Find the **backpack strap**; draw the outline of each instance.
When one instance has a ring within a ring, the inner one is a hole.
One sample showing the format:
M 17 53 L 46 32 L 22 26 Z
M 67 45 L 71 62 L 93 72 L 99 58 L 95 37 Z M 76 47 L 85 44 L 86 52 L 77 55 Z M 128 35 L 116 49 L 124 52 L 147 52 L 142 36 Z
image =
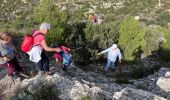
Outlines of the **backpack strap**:
M 35 29 L 32 33 L 33 40 L 36 36 L 40 35 L 44 36 L 44 34 L 39 32 L 40 33 L 38 33 L 34 35 L 34 34 L 36 31 Z M 41 44 L 35 44 L 37 45 L 33 45 L 33 47 L 40 45 Z
M 35 31 L 32 35 L 33 38 L 39 35 L 43 35 L 44 37 L 44 34 L 39 32 L 40 33 L 38 33 L 34 35 L 33 34 L 35 33 Z

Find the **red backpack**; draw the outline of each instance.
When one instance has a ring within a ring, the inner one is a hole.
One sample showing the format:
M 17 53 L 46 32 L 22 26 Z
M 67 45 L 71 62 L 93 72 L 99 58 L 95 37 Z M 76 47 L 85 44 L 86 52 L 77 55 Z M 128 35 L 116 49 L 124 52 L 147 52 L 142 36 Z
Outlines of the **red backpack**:
M 30 36 L 30 34 L 26 34 L 24 37 L 24 39 L 21 45 L 21 49 L 23 52 L 27 52 L 30 51 L 33 46 L 34 41 L 34 37 L 38 36 L 39 35 L 44 35 L 41 33 L 37 33 L 37 34 L 33 36 L 33 35 L 35 31 L 35 29 Z M 40 45 L 39 43 L 38 45 Z

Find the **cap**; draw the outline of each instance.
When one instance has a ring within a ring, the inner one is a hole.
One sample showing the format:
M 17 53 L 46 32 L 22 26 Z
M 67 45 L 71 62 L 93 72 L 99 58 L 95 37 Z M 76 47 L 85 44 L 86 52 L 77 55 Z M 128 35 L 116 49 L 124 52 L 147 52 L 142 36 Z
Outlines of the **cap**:
M 115 45 L 114 43 L 111 48 L 114 49 L 118 48 L 117 47 L 116 43 Z

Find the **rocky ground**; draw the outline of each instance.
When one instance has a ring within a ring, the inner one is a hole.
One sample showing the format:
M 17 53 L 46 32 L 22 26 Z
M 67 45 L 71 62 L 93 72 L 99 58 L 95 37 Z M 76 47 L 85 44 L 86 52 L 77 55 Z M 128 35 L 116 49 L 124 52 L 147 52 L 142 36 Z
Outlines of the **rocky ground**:
M 30 93 L 34 93 L 39 88 L 46 84 L 53 84 L 61 93 L 59 94 L 59 98 L 63 100 L 80 100 L 82 97 L 87 96 L 92 98 L 92 100 L 99 100 L 103 98 L 102 100 L 151 100 L 165 100 L 170 99 L 170 69 L 168 68 L 162 68 L 158 71 L 153 74 L 141 79 L 134 80 L 134 79 L 129 80 L 129 84 L 120 84 L 116 83 L 116 78 L 110 77 L 109 75 L 105 75 L 102 73 L 90 71 L 84 71 L 76 66 L 70 66 L 67 72 L 60 71 L 50 76 L 42 75 L 37 75 L 31 78 L 27 79 L 23 79 L 22 81 L 19 79 L 15 79 L 15 84 L 9 76 L 6 76 L 0 80 L 0 100 L 5 100 L 10 98 L 10 96 L 14 95 L 18 90 L 25 89 L 29 91 Z M 51 66 L 51 70 L 55 70 L 54 64 L 52 63 L 49 65 Z M 28 65 L 34 67 L 35 67 L 34 63 L 33 65 Z M 98 66 L 93 66 L 96 67 Z M 113 75 L 115 74 L 110 74 Z

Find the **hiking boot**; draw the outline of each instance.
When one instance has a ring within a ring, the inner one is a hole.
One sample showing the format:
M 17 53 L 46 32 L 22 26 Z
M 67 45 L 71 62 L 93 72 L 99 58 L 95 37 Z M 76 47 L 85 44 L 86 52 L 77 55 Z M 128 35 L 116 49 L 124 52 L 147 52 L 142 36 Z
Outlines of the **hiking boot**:
M 52 75 L 52 72 L 48 71 L 47 72 L 46 70 L 45 75 Z
M 63 65 L 63 71 L 67 71 L 67 66 L 65 65 Z

